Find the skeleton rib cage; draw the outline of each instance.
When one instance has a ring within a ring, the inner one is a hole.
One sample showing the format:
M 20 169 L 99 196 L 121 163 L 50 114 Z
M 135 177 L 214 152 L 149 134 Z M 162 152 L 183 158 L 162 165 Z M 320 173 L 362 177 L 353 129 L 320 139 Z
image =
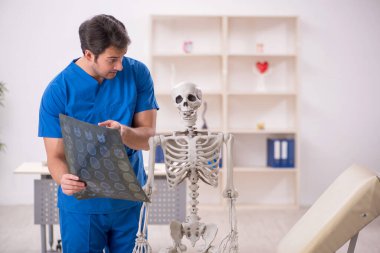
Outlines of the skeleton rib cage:
M 161 135 L 160 138 L 164 153 L 166 171 L 167 175 L 167 180 L 170 188 L 174 187 L 190 176 L 190 172 L 194 171 L 203 182 L 216 188 L 218 184 L 219 163 L 221 158 L 221 150 L 223 142 L 223 133 L 216 133 L 198 132 L 199 135 L 190 138 L 186 135 L 180 136 L 175 135 L 165 136 Z

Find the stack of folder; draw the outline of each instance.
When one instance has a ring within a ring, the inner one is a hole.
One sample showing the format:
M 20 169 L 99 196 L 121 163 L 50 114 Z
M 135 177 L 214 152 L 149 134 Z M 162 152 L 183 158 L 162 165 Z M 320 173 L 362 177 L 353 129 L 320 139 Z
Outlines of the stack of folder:
M 295 164 L 295 140 L 287 138 L 267 138 L 267 166 L 275 168 L 294 168 Z

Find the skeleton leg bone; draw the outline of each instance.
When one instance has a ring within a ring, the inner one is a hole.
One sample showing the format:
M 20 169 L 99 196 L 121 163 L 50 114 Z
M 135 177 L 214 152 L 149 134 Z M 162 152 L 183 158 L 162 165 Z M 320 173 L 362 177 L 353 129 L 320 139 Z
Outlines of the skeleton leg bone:
M 183 228 L 181 223 L 177 221 L 173 221 L 170 223 L 170 227 L 171 235 L 173 242 L 173 246 L 159 251 L 161 252 L 159 253 L 178 253 L 185 252 L 187 248 L 186 247 L 181 241 L 183 237 L 184 233 Z
M 227 161 L 228 159 L 227 168 L 227 182 L 225 190 L 223 191 L 223 195 L 229 202 L 229 214 L 230 228 L 230 232 L 222 241 L 219 246 L 218 252 L 225 253 L 223 252 L 229 253 L 233 253 L 238 252 L 238 237 L 236 215 L 235 202 L 238 196 L 238 192 L 235 189 L 233 183 L 233 178 L 232 167 L 233 169 L 232 160 L 232 153 L 231 153 L 233 141 L 233 136 L 230 134 L 225 134 L 224 139 L 225 144 L 226 142 L 227 154 Z
M 204 229 L 203 233 L 202 234 L 202 238 L 203 238 L 205 242 L 205 246 L 204 247 L 201 251 L 203 253 L 209 253 L 210 248 L 213 248 L 213 246 L 211 245 L 215 238 L 218 231 L 218 227 L 214 224 L 207 224 Z

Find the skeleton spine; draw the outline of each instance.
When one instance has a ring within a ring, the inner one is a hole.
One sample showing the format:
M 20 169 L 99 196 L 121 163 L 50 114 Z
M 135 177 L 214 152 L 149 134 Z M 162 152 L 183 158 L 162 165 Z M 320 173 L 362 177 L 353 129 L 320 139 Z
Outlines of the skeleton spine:
M 195 136 L 196 135 L 195 130 L 196 132 L 196 127 L 194 126 L 187 126 L 188 135 L 190 138 Z
M 191 198 L 189 210 L 190 215 L 189 215 L 188 219 L 190 219 L 189 222 L 191 219 L 191 222 L 196 222 L 200 220 L 200 218 L 198 215 L 198 208 L 197 206 L 199 202 L 197 199 L 197 198 L 199 195 L 198 191 L 199 187 L 197 183 L 199 179 L 198 174 L 197 176 L 196 170 L 192 169 L 191 172 L 190 178 L 191 184 L 189 187 L 190 191 L 189 195 Z

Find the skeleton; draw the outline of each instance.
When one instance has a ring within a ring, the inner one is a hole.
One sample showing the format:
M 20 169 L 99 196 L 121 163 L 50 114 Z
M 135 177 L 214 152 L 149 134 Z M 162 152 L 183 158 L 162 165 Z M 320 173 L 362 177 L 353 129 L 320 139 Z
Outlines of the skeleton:
M 172 91 L 172 98 L 179 111 L 181 117 L 186 126 L 186 130 L 166 135 L 161 135 L 150 138 L 149 142 L 150 150 L 148 179 L 144 189 L 149 197 L 151 197 L 154 178 L 154 170 L 155 152 L 157 145 L 161 145 L 164 152 L 167 181 L 170 189 L 176 186 L 186 179 L 190 180 L 189 190 L 191 199 L 189 203 L 189 212 L 185 222 L 172 221 L 170 224 L 171 235 L 174 245 L 159 252 L 176 253 L 186 252 L 187 248 L 181 241 L 184 235 L 189 239 L 193 247 L 202 238 L 204 242 L 204 247 L 199 251 L 204 253 L 229 252 L 238 252 L 238 239 L 235 209 L 235 202 L 238 194 L 233 185 L 232 162 L 232 152 L 233 136 L 230 134 L 216 133 L 212 133 L 208 131 L 198 131 L 195 126 L 197 118 L 197 109 L 202 105 L 202 94 L 201 90 L 191 83 L 183 82 L 174 87 Z M 229 204 L 229 213 L 230 229 L 229 233 L 221 242 L 218 247 L 212 245 L 217 233 L 218 229 L 215 224 L 207 224 L 200 222 L 200 218 L 198 214 L 198 184 L 200 180 L 209 185 L 217 188 L 218 182 L 219 163 L 223 143 L 226 143 L 227 163 L 227 180 L 226 187 L 223 191 L 223 197 L 226 198 Z M 134 253 L 152 252 L 151 248 L 146 238 L 147 221 L 147 217 L 149 210 L 149 203 L 144 203 L 141 210 L 140 219 Z

